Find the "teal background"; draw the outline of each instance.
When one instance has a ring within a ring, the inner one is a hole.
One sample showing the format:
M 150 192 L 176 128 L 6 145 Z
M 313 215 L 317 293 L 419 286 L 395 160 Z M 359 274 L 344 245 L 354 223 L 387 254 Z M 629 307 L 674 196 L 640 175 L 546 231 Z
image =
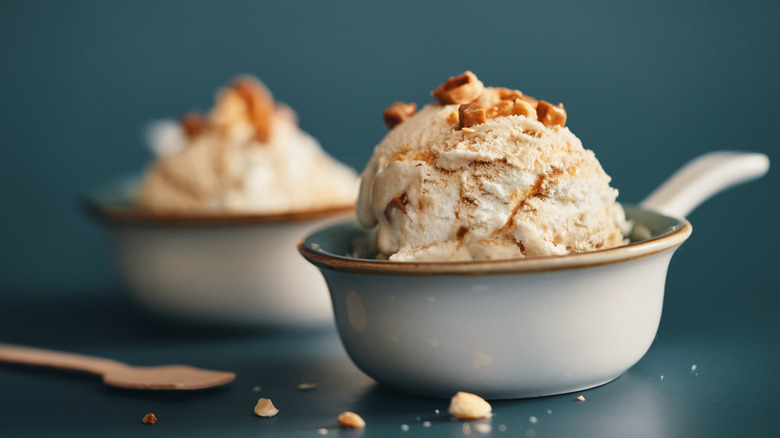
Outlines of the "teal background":
M 4 200 L 0 222 L 0 279 L 4 298 L 18 294 L 116 293 L 118 283 L 101 227 L 85 216 L 76 203 L 84 191 L 117 177 L 140 172 L 152 157 L 141 140 L 143 128 L 150 120 L 178 116 L 191 109 L 209 109 L 216 89 L 240 73 L 256 74 L 278 98 L 297 110 L 302 128 L 316 136 L 331 154 L 360 170 L 386 131 L 380 114 L 393 101 L 431 102 L 430 91 L 448 77 L 470 68 L 488 85 L 515 87 L 533 96 L 567 105 L 570 128 L 599 158 L 624 202 L 637 202 L 686 160 L 715 149 L 742 149 L 767 153 L 774 162 L 778 157 L 777 127 L 780 114 L 778 2 L 659 1 L 655 2 L 577 1 L 394 2 L 114 1 L 5 1 L 0 8 L 0 199 Z M 780 265 L 776 252 L 780 239 L 774 229 L 780 220 L 777 171 L 761 180 L 726 192 L 690 214 L 695 234 L 677 255 L 670 273 L 667 313 L 676 316 L 668 324 L 684 324 L 688 313 L 712 314 L 713 323 L 732 317 L 747 325 L 755 315 L 771 315 L 779 310 Z M 746 316 L 728 312 L 735 302 L 750 302 Z M 713 306 L 723 310 L 723 314 L 708 312 Z
M 780 1 L 503 1 L 369 2 L 347 1 L 1 1 L 0 6 L 0 340 L 104 355 L 137 363 L 182 361 L 238 371 L 240 378 L 232 388 L 215 394 L 158 396 L 95 390 L 94 381 L 4 367 L 0 369 L 0 430 L 15 436 L 133 436 L 140 433 L 138 421 L 150 407 L 164 405 L 171 428 L 152 430 L 172 436 L 215 436 L 213 413 L 224 414 L 220 427 L 235 428 L 233 436 L 277 431 L 248 423 L 256 384 L 292 388 L 314 368 L 323 385 L 347 382 L 339 395 L 323 390 L 311 403 L 288 408 L 304 416 L 278 417 L 279 436 L 294 436 L 303 423 L 308 435 L 333 417 L 331 412 L 311 411 L 321 406 L 364 408 L 377 430 L 399 431 L 397 424 L 442 407 L 441 403 L 396 395 L 378 388 L 350 364 L 333 335 L 282 337 L 169 332 L 130 310 L 123 300 L 104 229 L 80 211 L 78 201 L 87 189 L 142 170 L 152 158 L 141 138 L 147 122 L 211 107 L 216 89 L 241 72 L 259 76 L 277 97 L 297 110 L 301 126 L 319 139 L 331 154 L 360 170 L 386 131 L 381 112 L 395 100 L 429 103 L 431 91 L 445 79 L 470 68 L 488 85 L 511 87 L 567 107 L 569 128 L 596 154 L 626 203 L 637 202 L 689 159 L 712 150 L 733 149 L 763 152 L 777 165 L 780 112 Z M 564 415 L 538 425 L 539 436 L 642 436 L 729 436 L 776 436 L 778 392 L 780 285 L 778 172 L 772 168 L 765 178 L 724 192 L 692 212 L 693 235 L 672 258 L 659 336 L 647 357 L 617 381 L 588 393 L 589 404 L 576 405 L 567 397 L 497 403 L 498 417 L 522 435 L 529 415 L 542 416 L 548 407 Z M 459 436 L 459 424 L 443 422 L 448 436 Z M 690 364 L 698 363 L 702 372 L 694 378 Z
M 87 189 L 117 177 L 139 172 L 151 158 L 142 140 L 142 129 L 150 120 L 178 116 L 191 109 L 209 109 L 216 89 L 241 72 L 259 76 L 279 99 L 296 109 L 303 129 L 318 137 L 327 151 L 360 170 L 385 132 L 381 112 L 395 100 L 430 103 L 430 91 L 448 77 L 471 68 L 487 85 L 506 86 L 567 106 L 570 128 L 599 158 L 626 202 L 637 202 L 685 160 L 714 149 L 745 149 L 777 156 L 776 126 L 780 115 L 778 4 L 774 2 L 659 1 L 655 2 L 577 1 L 396 2 L 116 1 L 5 1 L 0 8 L 0 147 L 0 198 L 5 206 L 0 221 L 0 277 L 6 289 L 30 294 L 51 288 L 75 290 L 103 289 L 116 282 L 100 228 L 79 211 L 75 200 Z M 686 262 L 685 289 L 727 284 L 741 295 L 779 281 L 773 253 L 780 240 L 770 227 L 778 222 L 777 178 L 772 171 L 767 178 L 716 198 L 689 216 L 697 230 L 684 251 L 696 253 Z

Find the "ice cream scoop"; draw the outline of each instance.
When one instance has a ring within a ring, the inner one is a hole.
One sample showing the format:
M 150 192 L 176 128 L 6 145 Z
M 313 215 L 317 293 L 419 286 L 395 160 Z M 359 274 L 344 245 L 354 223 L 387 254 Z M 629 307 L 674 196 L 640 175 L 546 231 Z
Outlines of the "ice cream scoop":
M 364 171 L 357 206 L 360 222 L 369 229 L 378 224 L 377 245 L 382 255 L 396 261 L 486 260 L 576 253 L 623 245 L 628 230 L 623 210 L 616 200 L 618 194 L 592 151 L 585 149 L 579 139 L 565 127 L 566 115 L 563 107 L 529 97 L 517 90 L 484 87 L 471 72 L 445 81 L 433 94 L 439 100 L 417 111 L 399 102 L 386 111 L 385 119 L 391 130 L 379 144 Z
M 237 79 L 218 93 L 216 104 L 208 114 L 190 113 L 177 122 L 167 121 L 154 123 L 149 130 L 149 142 L 157 158 L 146 173 L 138 191 L 137 202 L 140 207 L 156 211 L 198 213 L 222 213 L 243 212 L 274 214 L 298 212 L 353 205 L 357 186 L 356 172 L 327 155 L 316 140 L 298 127 L 296 116 L 290 108 L 274 101 L 270 91 L 256 78 L 245 76 Z

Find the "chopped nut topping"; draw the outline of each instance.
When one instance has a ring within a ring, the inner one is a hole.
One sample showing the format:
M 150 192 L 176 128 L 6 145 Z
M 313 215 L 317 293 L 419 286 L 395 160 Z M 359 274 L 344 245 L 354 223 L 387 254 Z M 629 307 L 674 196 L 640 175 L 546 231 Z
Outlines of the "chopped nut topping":
M 538 100 L 530 96 L 524 94 L 519 98 L 529 103 L 530 103 L 535 109 L 538 103 Z
M 384 121 L 388 129 L 392 129 L 415 114 L 417 107 L 415 103 L 396 102 L 384 111 Z
M 475 103 L 468 103 L 460 106 L 458 110 L 459 120 L 459 126 L 462 128 L 467 128 L 484 123 L 487 119 L 486 110 L 483 106 Z
M 188 138 L 194 138 L 203 131 L 206 127 L 207 122 L 204 116 L 200 114 L 192 112 L 185 115 L 180 121 L 181 126 Z
M 502 100 L 489 107 L 486 112 L 488 118 L 492 119 L 493 118 L 510 115 L 514 102 L 507 100 Z
M 143 418 L 142 422 L 145 424 L 156 424 L 157 420 L 157 418 L 154 413 L 147 413 Z
M 506 88 L 498 88 L 497 91 L 498 95 L 501 100 L 512 100 L 519 99 L 523 97 L 523 93 L 519 91 Z
M 452 104 L 463 104 L 472 102 L 479 97 L 484 89 L 483 83 L 470 71 L 466 71 L 464 74 L 454 77 L 450 77 L 447 81 L 432 92 L 432 94 L 440 103 L 445 105 Z
M 492 408 L 490 404 L 482 398 L 474 394 L 460 391 L 452 397 L 449 409 L 449 412 L 456 418 L 462 420 L 475 420 L 491 416 Z
M 359 429 L 365 427 L 366 423 L 359 415 L 350 411 L 346 411 L 339 414 L 337 420 L 340 426 L 346 428 Z
M 248 117 L 255 130 L 255 138 L 261 142 L 267 142 L 270 137 L 271 125 L 272 117 L 275 107 L 272 95 L 262 84 L 254 79 L 247 77 L 236 79 L 231 86 L 246 103 Z
M 537 113 L 534 106 L 526 100 L 522 99 L 515 99 L 511 111 L 511 115 L 517 115 L 537 119 Z
M 447 123 L 450 124 L 458 124 L 459 122 L 459 117 L 458 112 L 454 111 L 451 111 L 447 118 Z
M 261 417 L 271 417 L 276 415 L 279 411 L 273 404 L 271 400 L 264 398 L 260 398 L 257 403 L 254 409 L 255 414 Z
M 566 112 L 561 103 L 555 106 L 548 102 L 540 100 L 535 108 L 538 115 L 538 119 L 546 126 L 558 125 L 562 127 L 565 126 L 566 118 Z
M 583 395 L 579 395 L 577 398 L 578 401 L 583 402 L 586 400 L 584 396 Z

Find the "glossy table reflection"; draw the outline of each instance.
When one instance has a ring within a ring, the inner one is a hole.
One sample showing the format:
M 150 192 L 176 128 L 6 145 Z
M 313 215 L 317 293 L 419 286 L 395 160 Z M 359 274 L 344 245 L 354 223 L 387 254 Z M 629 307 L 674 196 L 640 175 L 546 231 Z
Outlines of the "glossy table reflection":
M 774 436 L 778 429 L 777 401 L 778 377 L 778 324 L 767 320 L 739 329 L 731 327 L 709 334 L 664 331 L 663 321 L 659 335 L 648 354 L 623 376 L 605 386 L 573 394 L 532 399 L 493 402 L 494 418 L 466 423 L 451 420 L 447 412 L 448 400 L 419 398 L 384 389 L 354 367 L 346 355 L 334 331 L 268 333 L 206 330 L 168 326 L 145 316 L 115 293 L 6 295 L 0 299 L 0 328 L 3 342 L 31 345 L 113 358 L 142 366 L 176 362 L 237 372 L 236 380 L 224 388 L 190 392 L 149 392 L 105 387 L 96 377 L 85 374 L 0 364 L 0 436 L 89 436 L 288 437 L 349 436 L 457 437 L 468 436 L 544 437 L 611 437 Z M 368 422 L 363 431 L 340 430 L 335 417 L 344 410 L 356 411 Z M 259 418 L 251 412 L 259 397 L 271 398 L 281 413 L 272 418 Z M 144 425 L 141 420 L 150 411 L 160 420 L 154 425 Z M 317 383 L 316 389 L 298 390 L 300 383 Z

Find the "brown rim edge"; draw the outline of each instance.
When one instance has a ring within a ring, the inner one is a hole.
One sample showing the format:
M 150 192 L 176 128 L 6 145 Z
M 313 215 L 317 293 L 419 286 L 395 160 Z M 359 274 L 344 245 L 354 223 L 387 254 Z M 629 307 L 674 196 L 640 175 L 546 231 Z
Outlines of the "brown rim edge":
M 298 250 L 308 261 L 320 268 L 325 268 L 340 272 L 368 275 L 423 276 L 442 276 L 446 275 L 463 276 L 517 274 L 535 273 L 586 268 L 624 262 L 656 254 L 680 245 L 692 234 L 692 226 L 686 219 L 680 219 L 680 225 L 670 233 L 653 239 L 613 248 L 584 253 L 580 253 L 560 256 L 538 257 L 523 259 L 509 259 L 459 262 L 394 262 L 378 260 L 360 259 L 332 255 L 306 247 L 303 238 L 298 242 Z
M 170 225 L 174 226 L 191 225 L 261 224 L 266 223 L 310 220 L 350 213 L 354 211 L 354 205 L 331 207 L 307 211 L 273 214 L 247 213 L 228 213 L 216 214 L 169 212 L 149 210 L 119 206 L 103 205 L 88 201 L 83 204 L 87 212 L 99 220 L 111 224 L 140 225 Z

